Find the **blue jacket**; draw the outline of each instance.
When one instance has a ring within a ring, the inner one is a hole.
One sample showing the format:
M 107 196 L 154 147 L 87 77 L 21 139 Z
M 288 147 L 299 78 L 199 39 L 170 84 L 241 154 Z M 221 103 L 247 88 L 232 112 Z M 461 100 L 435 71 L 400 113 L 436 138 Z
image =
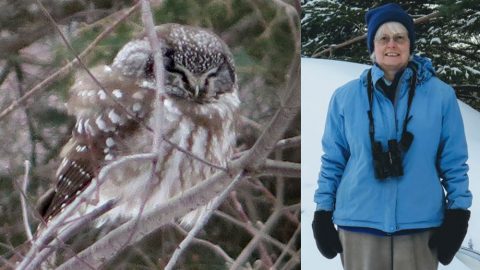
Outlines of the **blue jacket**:
M 388 233 L 406 229 L 417 229 L 441 226 L 445 209 L 466 209 L 471 206 L 472 196 L 468 188 L 467 147 L 462 119 L 454 90 L 435 76 L 431 61 L 415 55 L 412 61 L 417 65 L 417 84 L 410 111 L 412 117 L 406 128 L 414 135 L 413 143 L 403 157 L 404 175 L 380 180 L 375 178 L 369 130 L 367 83 L 367 70 L 357 79 L 350 82 L 336 90 L 331 99 L 322 141 L 324 153 L 316 191 L 314 198 L 318 210 L 334 210 L 333 220 L 336 225 L 367 227 L 381 230 Z M 407 107 L 409 83 L 414 70 L 407 68 L 399 79 L 394 105 L 376 83 L 383 79 L 384 73 L 376 64 L 372 68 L 372 82 L 374 83 L 373 112 L 375 131 L 375 140 L 381 142 L 385 150 L 389 139 L 400 140 Z

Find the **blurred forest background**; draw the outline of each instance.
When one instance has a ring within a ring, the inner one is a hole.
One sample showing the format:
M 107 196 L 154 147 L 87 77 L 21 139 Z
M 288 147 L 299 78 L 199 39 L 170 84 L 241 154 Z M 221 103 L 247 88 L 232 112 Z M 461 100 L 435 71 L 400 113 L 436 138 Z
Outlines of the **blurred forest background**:
M 61 148 L 70 136 L 75 120 L 66 113 L 65 104 L 76 67 L 55 75 L 53 79 L 45 80 L 74 58 L 54 28 L 33 0 L 2 0 L 0 5 L 0 255 L 8 257 L 13 248 L 26 240 L 21 214 L 19 187 L 25 172 L 24 160 L 31 162 L 30 179 L 27 195 L 31 206 L 51 186 L 59 161 L 57 157 Z M 241 112 L 243 120 L 239 125 L 238 152 L 250 148 L 282 103 L 281 97 L 289 80 L 288 71 L 294 57 L 298 57 L 300 3 L 295 0 L 167 0 L 152 2 L 155 24 L 172 22 L 204 27 L 218 34 L 230 47 L 233 53 L 240 82 Z M 300 174 L 296 177 L 260 177 L 247 179 L 230 195 L 177 264 L 178 269 L 228 269 L 227 262 L 235 259 L 247 246 L 253 237 L 260 234 L 262 240 L 254 246 L 242 267 L 249 269 L 300 269 Z M 99 35 L 136 3 L 132 1 L 94 0 L 70 0 L 62 1 L 46 0 L 42 1 L 78 54 L 85 50 Z M 186 233 L 181 227 L 173 225 L 160 229 L 132 247 L 127 249 L 106 265 L 105 269 L 162 269 Z M 125 18 L 120 25 L 102 39 L 82 61 L 90 67 L 100 64 L 110 64 L 117 51 L 128 41 L 144 30 L 138 9 L 132 15 Z M 270 158 L 300 163 L 300 114 L 282 137 L 290 139 L 275 149 Z M 67 251 L 83 249 L 110 229 L 105 227 L 98 229 L 91 227 L 68 243 Z M 277 206 L 287 208 L 265 232 L 264 225 Z M 31 228 L 35 228 L 38 221 L 30 212 Z M 17 101 L 27 93 L 27 98 Z M 63 256 L 72 256 L 66 251 Z
M 357 38 L 366 33 L 365 14 L 368 9 L 390 2 L 395 2 L 399 4 L 416 20 L 428 15 L 428 19 L 416 25 L 416 46 L 415 53 L 431 58 L 438 77 L 453 86 L 457 93 L 457 97 L 477 110 L 480 110 L 480 2 L 476 0 L 419 0 L 381 1 L 335 0 L 302 0 L 301 33 L 302 56 L 342 60 L 359 63 L 371 64 L 366 44 L 365 38 Z

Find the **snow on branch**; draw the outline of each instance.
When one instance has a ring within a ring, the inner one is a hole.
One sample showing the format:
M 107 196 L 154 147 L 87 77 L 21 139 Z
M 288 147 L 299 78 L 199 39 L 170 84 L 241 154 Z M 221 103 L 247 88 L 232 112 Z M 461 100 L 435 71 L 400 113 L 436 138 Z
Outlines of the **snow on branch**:
M 364 40 L 367 36 L 367 34 L 362 34 L 364 35 L 361 35 L 346 41 L 339 44 L 333 44 L 329 46 L 329 48 L 323 50 L 312 55 L 313 59 L 314 58 L 320 57 L 328 52 L 331 56 L 335 50 L 348 46 L 359 41 Z M 439 11 L 437 11 L 421 17 L 414 20 L 414 24 L 419 24 L 427 22 L 431 19 L 439 16 L 442 13 Z

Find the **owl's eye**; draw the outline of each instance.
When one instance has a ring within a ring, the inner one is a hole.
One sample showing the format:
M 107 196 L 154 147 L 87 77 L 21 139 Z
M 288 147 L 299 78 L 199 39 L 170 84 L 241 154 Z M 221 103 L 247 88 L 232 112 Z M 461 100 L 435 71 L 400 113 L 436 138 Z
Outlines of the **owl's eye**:
M 171 72 L 175 72 L 174 62 L 173 57 L 173 50 L 168 49 L 164 54 L 163 59 L 164 68 L 168 71 Z M 149 54 L 146 65 L 145 64 L 144 70 L 145 76 L 148 78 L 152 78 L 155 76 L 154 73 L 154 58 L 153 54 Z
M 163 56 L 163 60 L 165 69 L 168 71 L 170 71 L 174 69 L 174 65 L 173 54 L 174 54 L 173 50 L 169 49 L 167 49 Z
M 186 84 L 188 85 L 189 84 L 187 76 L 182 70 L 176 67 L 174 62 L 173 58 L 166 55 L 165 55 L 163 59 L 164 59 L 164 67 L 167 72 L 173 73 L 181 76 L 182 81 Z
M 154 62 L 153 55 L 150 54 L 148 57 L 146 64 L 144 68 L 144 71 L 146 78 L 154 78 Z
M 163 58 L 164 68 L 168 71 L 172 71 L 174 68 L 174 63 L 173 59 L 166 57 Z

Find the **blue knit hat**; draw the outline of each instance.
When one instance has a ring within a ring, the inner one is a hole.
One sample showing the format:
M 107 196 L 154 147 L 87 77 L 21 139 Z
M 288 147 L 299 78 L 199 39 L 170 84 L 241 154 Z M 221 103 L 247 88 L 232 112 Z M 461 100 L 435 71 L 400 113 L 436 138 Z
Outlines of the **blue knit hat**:
M 408 35 L 410 42 L 410 53 L 412 54 L 414 49 L 415 37 L 415 32 L 413 20 L 403 9 L 400 5 L 394 3 L 390 3 L 370 10 L 366 13 L 365 17 L 368 29 L 367 42 L 368 49 L 370 54 L 374 51 L 374 38 L 377 31 L 379 27 L 383 24 L 387 22 L 393 21 L 401 23 L 408 31 Z

